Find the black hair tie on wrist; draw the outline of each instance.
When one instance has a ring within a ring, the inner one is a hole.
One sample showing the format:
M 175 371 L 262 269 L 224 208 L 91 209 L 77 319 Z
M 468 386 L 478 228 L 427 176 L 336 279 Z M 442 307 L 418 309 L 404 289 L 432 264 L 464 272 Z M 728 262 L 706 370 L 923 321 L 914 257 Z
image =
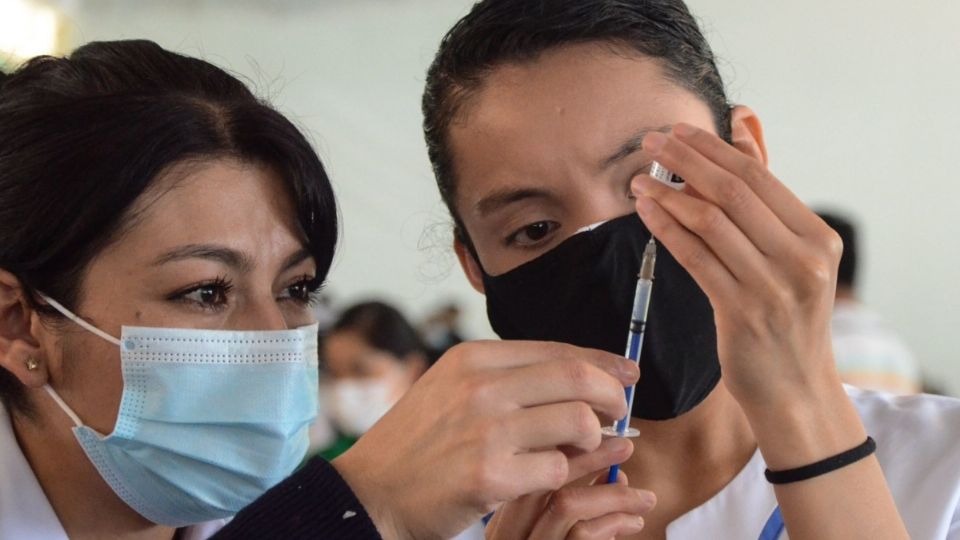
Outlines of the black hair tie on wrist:
M 863 459 L 874 453 L 876 449 L 876 443 L 869 435 L 865 442 L 854 448 L 835 455 L 814 463 L 796 468 L 780 471 L 773 471 L 766 469 L 765 474 L 767 481 L 773 484 L 786 484 L 805 480 L 832 472 Z

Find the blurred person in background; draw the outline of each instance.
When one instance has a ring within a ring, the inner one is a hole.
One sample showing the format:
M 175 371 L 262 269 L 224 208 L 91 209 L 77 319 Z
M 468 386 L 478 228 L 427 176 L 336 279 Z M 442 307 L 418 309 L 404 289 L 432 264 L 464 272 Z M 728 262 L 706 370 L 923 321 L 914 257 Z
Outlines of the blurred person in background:
M 322 340 L 321 346 L 325 381 L 321 388 L 321 400 L 338 436 L 326 446 L 312 449 L 326 459 L 331 460 L 343 453 L 364 433 L 370 429 L 407 391 L 429 366 L 427 350 L 416 331 L 400 311 L 380 300 L 354 304 L 342 313 Z
M 891 328 L 886 325 L 880 315 L 859 300 L 856 292 L 858 272 L 858 258 L 859 246 L 857 229 L 852 220 L 839 213 L 817 211 L 818 215 L 839 234 L 844 245 L 837 276 L 836 297 L 831 325 L 834 353 L 840 375 L 845 383 L 867 389 L 885 391 L 897 394 L 911 394 L 921 391 L 921 375 L 916 359 L 904 342 Z

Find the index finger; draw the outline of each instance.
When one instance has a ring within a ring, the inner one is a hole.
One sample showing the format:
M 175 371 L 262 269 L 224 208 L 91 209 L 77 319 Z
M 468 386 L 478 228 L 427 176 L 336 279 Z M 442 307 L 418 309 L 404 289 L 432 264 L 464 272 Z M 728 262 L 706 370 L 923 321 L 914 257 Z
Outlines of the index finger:
M 677 138 L 697 151 L 711 161 L 744 181 L 750 188 L 780 219 L 789 229 L 800 236 L 819 231 L 821 224 L 814 213 L 779 180 L 774 176 L 764 164 L 727 143 L 714 134 L 685 123 L 677 123 L 673 129 L 673 133 Z
M 582 361 L 593 365 L 614 377 L 624 386 L 632 385 L 639 379 L 640 373 L 638 365 L 633 361 L 622 356 L 598 350 L 584 348 L 562 343 L 512 340 L 505 341 L 481 341 L 457 346 L 465 357 L 464 361 L 475 369 L 499 369 L 521 367 L 547 362 L 563 362 Z

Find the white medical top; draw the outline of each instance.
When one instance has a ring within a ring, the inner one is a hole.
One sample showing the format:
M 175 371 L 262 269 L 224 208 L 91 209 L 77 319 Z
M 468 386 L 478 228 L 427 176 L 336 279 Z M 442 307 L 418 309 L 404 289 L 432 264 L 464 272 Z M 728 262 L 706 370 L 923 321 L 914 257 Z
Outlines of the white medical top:
M 17 443 L 8 413 L 0 404 L 0 540 L 68 540 L 67 535 L 57 517 L 27 461 Z M 226 524 L 228 520 L 215 520 L 186 528 L 182 537 L 187 540 L 203 540 L 212 535 Z
M 877 456 L 902 518 L 913 540 L 960 540 L 960 400 L 927 395 L 897 397 L 886 394 L 861 390 L 847 386 L 847 391 L 859 413 L 868 433 L 877 441 Z M 667 528 L 667 539 L 674 540 L 709 538 L 739 540 L 756 540 L 777 504 L 772 486 L 764 478 L 765 463 L 758 450 L 748 463 L 729 484 L 711 499 L 672 522 Z M 789 536 L 785 533 L 780 538 L 785 540 Z

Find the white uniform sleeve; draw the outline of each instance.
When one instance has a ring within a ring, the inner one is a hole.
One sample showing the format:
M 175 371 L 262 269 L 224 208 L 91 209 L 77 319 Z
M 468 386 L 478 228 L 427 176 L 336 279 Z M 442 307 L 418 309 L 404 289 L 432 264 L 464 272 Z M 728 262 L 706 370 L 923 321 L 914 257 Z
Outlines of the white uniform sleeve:
M 949 529 L 947 533 L 946 540 L 960 540 L 960 506 L 955 511 L 952 519 L 950 525 Z

